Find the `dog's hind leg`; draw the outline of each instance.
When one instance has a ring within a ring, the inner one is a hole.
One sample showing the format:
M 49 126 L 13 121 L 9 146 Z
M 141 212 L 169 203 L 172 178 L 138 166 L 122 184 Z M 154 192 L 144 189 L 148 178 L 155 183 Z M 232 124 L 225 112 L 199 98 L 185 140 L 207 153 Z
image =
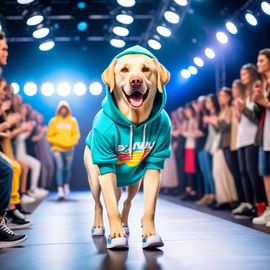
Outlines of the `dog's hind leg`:
M 99 171 L 98 166 L 93 164 L 90 150 L 87 145 L 85 148 L 84 155 L 84 163 L 87 171 L 88 179 L 91 190 L 91 192 L 95 202 L 95 215 L 94 219 L 93 228 L 102 228 L 104 227 L 103 218 L 103 208 L 100 200 L 101 190 L 98 177 L 100 175 Z
M 127 197 L 124 202 L 123 205 L 123 207 L 121 215 L 121 220 L 123 225 L 126 226 L 128 225 L 128 219 L 129 213 L 131 206 L 132 201 L 139 189 L 141 181 L 139 181 L 134 184 L 127 187 Z

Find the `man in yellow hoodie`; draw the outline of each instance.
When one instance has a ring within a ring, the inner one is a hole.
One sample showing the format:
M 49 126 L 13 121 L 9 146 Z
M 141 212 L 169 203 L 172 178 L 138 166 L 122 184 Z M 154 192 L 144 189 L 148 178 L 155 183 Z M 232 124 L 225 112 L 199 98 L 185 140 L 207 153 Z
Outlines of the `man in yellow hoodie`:
M 63 200 L 65 195 L 68 195 L 70 191 L 69 185 L 71 176 L 71 167 L 73 159 L 74 147 L 78 142 L 80 137 L 80 133 L 77 120 L 72 116 L 71 109 L 69 105 L 66 101 L 60 101 L 57 107 L 56 116 L 51 119 L 49 125 L 47 133 L 47 139 L 51 146 L 56 164 L 56 179 L 58 187 L 58 199 Z

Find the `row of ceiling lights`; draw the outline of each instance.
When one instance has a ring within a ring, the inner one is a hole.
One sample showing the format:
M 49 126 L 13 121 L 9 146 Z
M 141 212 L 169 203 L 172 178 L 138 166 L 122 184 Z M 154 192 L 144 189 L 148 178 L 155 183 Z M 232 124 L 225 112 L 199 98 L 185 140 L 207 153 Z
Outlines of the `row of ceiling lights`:
M 192 59 L 195 65 L 195 66 L 192 65 L 185 69 L 181 69 L 181 76 L 185 79 L 187 79 L 191 77 L 191 75 L 196 75 L 198 72 L 198 68 L 200 68 L 204 66 L 205 62 L 203 58 L 198 56 L 197 56 Z M 252 26 L 257 26 L 258 22 L 257 18 L 256 17 L 253 13 L 254 12 L 247 10 L 244 17 L 247 23 Z M 227 20 L 225 24 L 226 29 L 230 34 L 235 35 L 238 33 L 238 28 L 235 22 L 231 20 Z M 229 42 L 229 38 L 227 34 L 222 31 L 220 31 L 216 33 L 216 38 L 219 43 L 223 45 L 227 44 Z M 270 15 L 270 5 L 269 1 L 264 1 L 262 2 L 261 3 L 261 9 L 265 14 Z M 207 59 L 214 59 L 216 55 L 214 49 L 210 48 L 206 48 L 204 52 L 205 55 Z
M 72 89 L 71 85 L 67 82 L 60 82 L 56 87 L 53 83 L 49 82 L 46 82 L 42 84 L 40 88 L 40 92 L 45 96 L 49 96 L 53 95 L 56 91 L 59 96 L 67 96 L 71 94 L 72 90 Z M 33 82 L 28 82 L 24 85 L 23 89 L 23 93 L 28 96 L 33 96 L 37 94 L 38 92 L 38 85 Z M 78 82 L 73 85 L 73 93 L 78 96 L 81 96 L 87 93 L 87 87 L 85 83 L 81 82 Z M 96 96 L 101 94 L 102 92 L 102 84 L 99 82 L 94 82 L 89 85 L 89 93 Z M 10 85 L 12 85 L 15 95 L 21 92 L 19 83 L 14 82 Z
M 42 51 L 47 51 L 51 49 L 55 46 L 55 44 L 53 40 L 50 36 L 50 29 L 46 24 L 44 16 L 41 11 L 37 11 L 35 6 L 34 8 L 27 4 L 30 4 L 36 0 L 17 0 L 18 3 L 22 5 L 26 5 L 26 9 L 24 10 L 22 14 L 26 21 L 26 23 L 29 27 L 33 28 L 32 36 L 36 39 L 40 41 L 39 49 Z
M 129 11 L 122 11 L 122 13 L 117 15 L 116 19 L 121 25 L 117 25 L 113 27 L 112 31 L 117 37 L 111 38 L 110 42 L 112 46 L 120 48 L 124 47 L 125 45 L 124 37 L 128 36 L 129 32 L 128 28 L 123 25 L 128 25 L 133 23 L 134 19 Z M 161 46 L 159 35 L 163 37 L 170 37 L 172 32 L 169 27 L 167 27 L 165 23 L 161 23 L 163 24 L 157 26 L 155 30 L 156 30 L 156 34 L 151 38 L 146 42 L 148 42 L 148 46 L 156 50 L 160 50 Z M 178 24 L 180 20 L 180 16 L 178 15 L 176 10 L 174 7 L 170 7 L 169 9 L 164 12 L 164 16 L 165 21 L 171 25 Z M 118 4 L 126 8 L 131 8 L 136 4 L 136 0 L 117 0 Z M 176 5 L 184 7 L 188 4 L 188 0 L 173 0 Z

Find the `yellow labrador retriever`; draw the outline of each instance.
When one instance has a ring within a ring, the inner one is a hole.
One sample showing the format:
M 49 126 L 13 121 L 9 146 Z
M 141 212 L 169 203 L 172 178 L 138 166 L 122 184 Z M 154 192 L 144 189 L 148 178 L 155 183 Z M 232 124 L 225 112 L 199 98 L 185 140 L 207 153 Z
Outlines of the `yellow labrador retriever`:
M 142 244 L 144 248 L 164 246 L 161 238 L 156 231 L 154 222 L 156 205 L 160 182 L 160 171 L 163 167 L 164 162 L 170 155 L 170 122 L 167 114 L 164 110 L 166 99 L 166 91 L 164 85 L 169 81 L 169 73 L 157 60 L 151 52 L 139 46 L 134 46 L 119 54 L 104 72 L 102 78 L 107 87 L 107 95 L 103 102 L 102 109 L 94 119 L 93 126 L 87 138 L 84 159 L 90 186 L 95 203 L 95 216 L 91 235 L 104 235 L 104 228 L 100 195 L 102 191 L 110 226 L 110 235 L 107 242 L 107 248 L 127 248 L 128 244 L 126 236 L 128 232 L 128 217 L 132 200 L 140 187 L 140 180 L 144 178 L 144 213 L 141 220 L 142 228 Z M 118 202 L 121 196 L 121 190 L 122 186 L 127 186 L 127 197 L 124 202 L 121 214 L 118 208 Z

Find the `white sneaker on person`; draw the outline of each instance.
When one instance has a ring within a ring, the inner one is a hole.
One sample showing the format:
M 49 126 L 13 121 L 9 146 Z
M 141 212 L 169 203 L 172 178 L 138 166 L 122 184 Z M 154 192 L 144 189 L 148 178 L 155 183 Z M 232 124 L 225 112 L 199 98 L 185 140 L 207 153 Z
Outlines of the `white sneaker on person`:
M 30 204 L 36 201 L 36 200 L 35 198 L 30 196 L 26 194 L 23 194 L 21 197 L 21 204 L 27 205 L 25 204 Z
M 34 199 L 39 200 L 43 198 L 45 196 L 40 192 L 39 191 L 37 188 L 29 191 L 28 190 L 28 195 L 31 197 L 36 198 Z
M 245 209 L 246 205 L 246 203 L 242 202 L 241 202 L 239 206 L 236 208 L 232 210 L 232 214 L 234 215 L 235 214 L 240 213 Z
M 66 183 L 65 185 L 64 183 L 64 192 L 65 196 L 68 196 L 70 193 L 70 185 Z
M 64 197 L 65 195 L 63 187 L 58 187 L 58 200 L 64 200 Z
M 267 208 L 263 214 L 261 216 L 253 218 L 252 223 L 256 225 L 265 225 L 269 223 L 270 221 L 270 208 Z
M 49 193 L 49 191 L 43 188 L 37 188 L 38 192 L 43 196 L 46 197 Z

